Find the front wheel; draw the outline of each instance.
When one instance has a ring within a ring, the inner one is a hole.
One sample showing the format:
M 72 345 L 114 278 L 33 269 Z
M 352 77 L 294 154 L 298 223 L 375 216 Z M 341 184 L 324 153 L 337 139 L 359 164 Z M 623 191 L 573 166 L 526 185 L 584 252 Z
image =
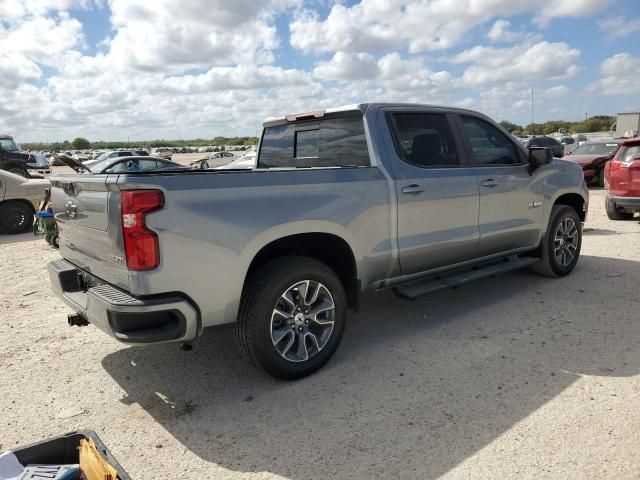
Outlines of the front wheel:
M 34 220 L 34 214 L 28 206 L 20 202 L 9 202 L 0 206 L 0 231 L 10 234 L 17 234 L 25 232 L 32 228 Z
M 236 342 L 241 354 L 276 378 L 289 380 L 301 378 L 313 373 L 327 363 L 338 347 L 346 325 L 347 311 L 346 295 L 341 281 L 332 269 L 319 261 L 305 257 L 290 256 L 277 259 L 263 266 L 250 277 L 243 293 L 236 330 Z
M 572 207 L 564 205 L 554 205 L 547 230 L 540 246 L 540 261 L 531 266 L 534 271 L 542 275 L 552 277 L 559 277 L 567 275 L 575 268 L 580 254 L 582 238 L 582 223 L 577 213 Z

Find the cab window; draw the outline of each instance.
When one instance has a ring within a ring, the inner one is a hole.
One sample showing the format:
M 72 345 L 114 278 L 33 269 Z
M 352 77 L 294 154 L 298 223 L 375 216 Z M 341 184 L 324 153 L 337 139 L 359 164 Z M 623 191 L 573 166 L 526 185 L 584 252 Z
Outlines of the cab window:
M 498 129 L 489 123 L 476 117 L 462 116 L 463 128 L 464 134 L 471 147 L 474 163 L 482 165 L 516 165 L 524 163 L 525 159 L 522 153 L 511 140 Z

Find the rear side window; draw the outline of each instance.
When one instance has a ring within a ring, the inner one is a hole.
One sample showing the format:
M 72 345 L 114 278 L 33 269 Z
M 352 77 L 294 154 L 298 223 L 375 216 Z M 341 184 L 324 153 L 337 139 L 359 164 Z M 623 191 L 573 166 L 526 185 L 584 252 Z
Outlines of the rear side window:
M 500 165 L 521 164 L 525 160 L 516 146 L 511 140 L 498 129 L 486 121 L 473 117 L 462 116 L 464 133 L 468 140 L 474 156 L 475 163 L 483 165 Z M 530 145 L 534 145 L 533 140 Z
M 445 167 L 458 166 L 459 162 L 452 137 L 448 127 L 447 120 L 443 114 L 421 113 L 395 113 L 391 116 L 392 131 L 398 156 L 405 162 L 421 167 Z
M 293 167 L 294 143 L 294 136 L 295 132 L 293 124 L 269 127 L 264 130 L 263 136 L 260 148 L 260 152 L 258 164 L 258 168 L 280 168 Z
M 260 152 L 258 168 L 299 167 L 330 167 L 353 166 L 369 166 L 370 163 L 362 115 L 323 119 L 322 121 L 306 122 L 266 128 L 264 132 Z

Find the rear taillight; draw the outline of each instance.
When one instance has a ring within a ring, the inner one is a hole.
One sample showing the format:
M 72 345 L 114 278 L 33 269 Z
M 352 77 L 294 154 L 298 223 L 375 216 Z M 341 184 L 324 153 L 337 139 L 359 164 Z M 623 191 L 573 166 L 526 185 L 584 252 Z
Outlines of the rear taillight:
M 618 170 L 621 166 L 621 162 L 617 160 L 612 160 L 610 163 L 610 170 Z
M 121 192 L 121 204 L 122 226 L 127 267 L 131 270 L 141 271 L 154 269 L 159 266 L 160 256 L 158 238 L 157 234 L 146 227 L 145 218 L 148 213 L 161 209 L 164 205 L 164 196 L 161 190 L 135 190 Z

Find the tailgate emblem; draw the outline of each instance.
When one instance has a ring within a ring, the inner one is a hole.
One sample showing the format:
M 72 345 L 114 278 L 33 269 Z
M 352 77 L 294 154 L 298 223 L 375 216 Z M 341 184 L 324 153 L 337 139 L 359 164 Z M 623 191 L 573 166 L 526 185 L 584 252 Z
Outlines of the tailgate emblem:
M 123 259 L 125 258 L 114 255 L 110 255 L 111 260 L 117 263 L 122 264 L 123 264 L 125 260 Z

